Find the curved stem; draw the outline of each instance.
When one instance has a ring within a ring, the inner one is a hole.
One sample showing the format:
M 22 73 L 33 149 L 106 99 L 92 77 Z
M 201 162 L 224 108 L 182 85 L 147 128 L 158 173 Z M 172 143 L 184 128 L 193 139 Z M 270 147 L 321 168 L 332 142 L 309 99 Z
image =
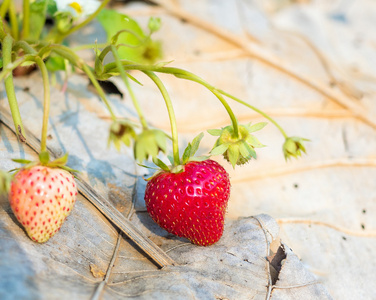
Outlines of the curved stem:
M 143 128 L 144 129 L 148 129 L 148 126 L 138 101 L 133 91 L 129 82 L 129 80 L 123 66 L 122 67 L 121 61 L 116 48 L 114 45 L 111 45 L 111 48 L 115 61 L 120 72 L 121 77 L 123 80 L 127 88 L 131 98 L 134 106 L 136 110 Z
M 89 65 L 84 64 L 82 68 L 83 70 L 87 75 L 96 89 L 99 95 L 102 99 L 106 106 L 110 114 L 113 121 L 116 121 L 117 118 L 116 117 L 106 96 L 102 88 L 99 84 L 97 80 L 92 72 L 88 66 Z
M 42 131 L 41 138 L 41 152 L 42 152 L 46 151 L 47 147 L 46 146 L 47 137 L 48 123 L 50 107 L 50 91 L 49 78 L 48 71 L 43 61 L 40 57 L 36 57 L 36 62 L 38 65 L 41 71 L 43 80 L 44 94 L 43 115 Z
M 23 41 L 18 41 L 14 44 L 13 49 L 13 51 L 19 51 L 17 50 L 21 49 L 27 54 L 36 54 L 37 52 L 34 48 L 30 46 L 27 42 Z
M 29 35 L 30 29 L 30 0 L 23 0 L 23 22 L 22 37 L 23 39 L 27 39 Z
M 177 77 L 193 81 L 203 85 L 206 87 L 218 97 L 218 94 L 220 97 L 221 94 L 234 100 L 244 105 L 258 113 L 267 119 L 273 124 L 274 124 L 286 139 L 288 137 L 286 133 L 280 125 L 271 117 L 264 112 L 232 95 L 214 87 L 207 83 L 202 79 L 196 75 L 190 72 L 178 68 L 168 67 L 149 66 L 137 65 L 132 62 L 121 60 L 125 70 L 138 70 L 142 71 L 147 70 L 151 71 L 156 72 L 171 74 Z M 104 68 L 105 73 L 109 72 L 113 72 L 116 67 L 115 63 L 108 63 Z
M 190 80 L 198 83 L 204 86 L 216 96 L 223 105 L 228 113 L 231 120 L 234 131 L 234 138 L 237 138 L 239 135 L 239 127 L 237 119 L 231 108 L 226 101 L 222 95 L 218 92 L 216 88 L 212 86 L 202 79 L 196 75 L 190 72 L 180 69 L 176 68 L 164 67 L 158 67 L 150 65 L 136 65 L 132 62 L 122 61 L 125 69 L 129 68 L 130 69 L 135 69 L 143 71 L 147 70 L 164 73 L 172 74 L 179 78 Z M 104 71 L 109 71 L 110 64 L 105 66 Z M 110 65 L 114 67 L 116 66 Z
M 246 106 L 258 113 L 264 117 L 268 120 L 275 125 L 285 138 L 289 137 L 288 136 L 284 130 L 274 119 L 264 112 L 259 109 L 240 99 L 222 90 L 218 90 L 218 92 L 232 99 L 237 102 Z
M 107 4 L 110 0 L 104 0 L 95 12 L 92 14 L 85 20 L 76 26 L 67 31 L 66 33 L 59 35 L 59 39 L 57 41 L 58 43 L 62 41 L 68 36 L 74 32 L 82 28 L 91 22 L 101 11 Z
M 11 112 L 17 135 L 20 141 L 24 142 L 26 141 L 25 134 L 19 109 L 16 97 L 13 80 L 13 75 L 11 71 L 5 79 L 4 78 L 5 87 Z M 5 36 L 2 45 L 3 59 L 3 63 L 5 70 L 12 62 L 12 53 L 13 39 L 9 34 Z
M 146 71 L 144 71 L 145 74 L 150 77 L 157 86 L 161 93 L 165 101 L 166 106 L 168 111 L 171 127 L 172 140 L 173 152 L 174 165 L 176 166 L 180 164 L 179 150 L 178 145 L 178 134 L 175 115 L 172 104 L 171 100 L 167 91 L 161 80 L 152 72 Z

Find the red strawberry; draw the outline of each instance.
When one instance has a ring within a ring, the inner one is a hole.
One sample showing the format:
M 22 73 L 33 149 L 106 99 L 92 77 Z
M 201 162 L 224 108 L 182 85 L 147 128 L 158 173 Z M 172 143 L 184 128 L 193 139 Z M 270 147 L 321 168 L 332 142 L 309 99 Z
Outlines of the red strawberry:
M 11 183 L 9 195 L 10 205 L 18 221 L 22 224 L 30 238 L 35 241 L 41 243 L 45 242 L 57 232 L 66 218 L 70 213 L 76 200 L 77 190 L 74 178 L 70 173 L 59 168 L 51 168 L 38 165 L 33 167 L 21 169 L 15 176 Z
M 147 210 L 154 221 L 169 232 L 178 236 L 187 238 L 195 244 L 205 246 L 211 245 L 219 240 L 222 235 L 224 227 L 224 217 L 230 193 L 230 185 L 229 176 L 223 167 L 213 160 L 206 160 L 201 162 L 195 161 L 188 162 L 184 167 L 183 172 L 177 173 L 162 171 L 154 176 L 147 184 L 145 194 L 145 199 Z

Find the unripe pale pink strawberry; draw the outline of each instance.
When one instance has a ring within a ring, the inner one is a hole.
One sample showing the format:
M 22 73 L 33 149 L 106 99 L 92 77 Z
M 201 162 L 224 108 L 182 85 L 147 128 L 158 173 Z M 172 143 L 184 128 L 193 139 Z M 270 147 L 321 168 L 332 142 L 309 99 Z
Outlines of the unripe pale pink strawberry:
M 29 237 L 33 240 L 40 243 L 46 242 L 50 238 L 59 230 L 62 224 L 71 212 L 75 203 L 77 194 L 77 189 L 74 178 L 70 173 L 59 168 L 52 168 L 38 165 L 33 167 L 21 169 L 14 177 L 12 181 L 9 196 L 10 205 L 17 219 L 25 229 Z
M 209 159 L 204 161 L 192 161 L 184 165 L 184 171 L 177 173 L 166 171 L 161 171 L 154 176 L 148 181 L 145 193 L 145 199 L 147 210 L 154 221 L 169 232 L 178 236 L 187 238 L 193 243 L 198 245 L 207 246 L 217 242 L 223 234 L 224 226 L 224 219 L 230 192 L 230 185 L 229 176 L 225 169 L 215 161 Z

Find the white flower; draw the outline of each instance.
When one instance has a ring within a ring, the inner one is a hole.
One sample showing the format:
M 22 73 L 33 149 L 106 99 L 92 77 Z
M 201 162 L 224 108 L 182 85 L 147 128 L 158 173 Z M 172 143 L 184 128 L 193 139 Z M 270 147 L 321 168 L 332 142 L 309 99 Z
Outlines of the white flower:
M 72 16 L 77 17 L 84 17 L 89 15 L 93 13 L 97 10 L 101 3 L 100 1 L 96 0 L 55 0 L 57 6 L 57 10 L 60 12 L 67 12 L 72 14 Z

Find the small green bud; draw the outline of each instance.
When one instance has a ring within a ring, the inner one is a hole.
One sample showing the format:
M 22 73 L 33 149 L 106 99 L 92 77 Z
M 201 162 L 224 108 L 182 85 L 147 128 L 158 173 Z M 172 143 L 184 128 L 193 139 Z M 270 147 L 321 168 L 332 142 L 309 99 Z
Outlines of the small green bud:
M 309 141 L 308 139 L 297 137 L 287 137 L 283 145 L 283 150 L 284 156 L 286 160 L 290 159 L 292 157 L 299 158 L 297 157 L 301 156 L 302 152 L 306 153 L 306 150 L 303 144 L 304 141 Z
M 151 34 L 159 30 L 161 26 L 161 19 L 156 17 L 151 17 L 149 20 L 148 25 L 149 31 L 150 29 L 150 34 Z

